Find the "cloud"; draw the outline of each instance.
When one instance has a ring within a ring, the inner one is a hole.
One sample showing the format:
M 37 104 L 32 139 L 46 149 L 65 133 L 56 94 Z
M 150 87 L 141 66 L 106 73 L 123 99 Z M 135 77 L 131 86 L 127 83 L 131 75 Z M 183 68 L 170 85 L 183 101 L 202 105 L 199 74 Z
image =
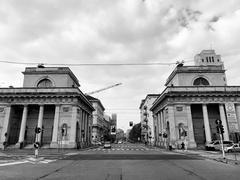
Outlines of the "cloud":
M 120 63 L 175 62 L 181 60 L 192 60 L 195 54 L 199 53 L 202 49 L 214 48 L 218 54 L 222 54 L 226 67 L 234 71 L 227 71 L 229 85 L 238 82 L 231 77 L 237 77 L 238 58 L 240 54 L 238 42 L 240 29 L 239 18 L 240 1 L 236 0 L 200 0 L 171 0 L 167 1 L 161 0 L 118 0 L 114 1 L 110 0 L 69 0 L 60 2 L 56 0 L 47 1 L 37 0 L 32 1 L 24 0 L 10 0 L 1 3 L 0 10 L 0 59 L 24 62 L 63 63 Z M 109 108 L 129 106 L 138 108 L 142 98 L 148 93 L 159 93 L 163 90 L 166 79 L 175 66 L 128 67 L 124 66 L 118 67 L 72 67 L 73 71 L 80 80 L 81 88 L 84 92 L 95 90 L 121 81 L 123 85 L 95 95 L 103 101 L 105 107 Z M 4 64 L 5 68 L 0 73 L 3 82 L 7 85 L 22 86 L 22 81 L 17 79 L 23 76 L 19 73 L 24 70 L 24 66 Z M 119 115 L 123 122 L 134 116 L 125 114 Z M 137 122 L 140 118 L 136 115 L 135 119 L 131 119 Z M 113 100 L 118 98 L 118 104 Z

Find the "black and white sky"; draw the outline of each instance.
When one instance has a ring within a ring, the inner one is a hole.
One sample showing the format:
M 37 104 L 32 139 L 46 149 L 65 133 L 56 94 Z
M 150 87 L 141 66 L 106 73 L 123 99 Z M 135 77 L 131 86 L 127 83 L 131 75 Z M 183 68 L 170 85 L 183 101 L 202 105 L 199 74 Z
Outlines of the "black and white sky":
M 0 61 L 9 61 L 29 63 L 71 64 L 78 63 L 173 63 L 173 65 L 145 66 L 72 66 L 71 69 L 78 78 L 81 85 L 80 89 L 85 93 L 117 83 L 122 83 L 122 85 L 93 95 L 94 97 L 99 98 L 106 109 L 106 114 L 117 113 L 118 117 L 118 128 L 129 129 L 129 121 L 136 123 L 140 122 L 139 109 L 141 101 L 148 94 L 159 94 L 164 88 L 164 84 L 168 76 L 175 67 L 174 62 L 185 59 L 187 65 L 193 65 L 193 56 L 204 49 L 215 49 L 217 54 L 221 54 L 227 70 L 228 85 L 240 85 L 240 76 L 239 72 L 240 62 L 240 50 L 239 46 L 240 38 L 240 0 L 234 0 L 117 0 L 10 0 L 0 0 Z M 21 88 L 23 80 L 22 70 L 31 65 L 11 64 L 0 62 L 1 67 L 0 76 L 0 87 L 7 87 L 11 85 Z

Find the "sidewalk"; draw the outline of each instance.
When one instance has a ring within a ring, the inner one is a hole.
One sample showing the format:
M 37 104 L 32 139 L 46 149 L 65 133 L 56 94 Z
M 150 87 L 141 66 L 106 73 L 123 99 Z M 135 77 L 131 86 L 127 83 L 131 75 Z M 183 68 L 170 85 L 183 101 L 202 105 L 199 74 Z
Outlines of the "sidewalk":
M 1 161 L 12 160 L 19 160 L 31 157 L 35 157 L 35 149 L 7 149 L 5 150 L 0 150 L 0 163 Z M 80 151 L 86 150 L 91 148 L 95 148 L 94 145 L 93 147 L 89 147 L 82 149 L 42 149 L 40 148 L 38 153 L 38 157 L 40 158 L 57 159 L 61 158 L 62 159 L 66 156 L 77 153 Z
M 175 152 L 188 155 L 198 155 L 205 158 L 213 160 L 224 163 L 228 164 L 239 165 L 240 165 L 240 153 L 225 153 L 225 159 L 223 158 L 222 153 L 221 151 L 214 151 L 196 150 L 182 150 L 176 149 L 172 151 Z

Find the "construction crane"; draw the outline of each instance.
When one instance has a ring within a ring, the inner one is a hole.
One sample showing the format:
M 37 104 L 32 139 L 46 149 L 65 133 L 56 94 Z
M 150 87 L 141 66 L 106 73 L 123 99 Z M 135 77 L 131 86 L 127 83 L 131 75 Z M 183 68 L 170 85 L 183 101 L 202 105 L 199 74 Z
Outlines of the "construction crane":
M 119 83 L 109 86 L 106 87 L 98 90 L 87 93 L 85 94 L 88 95 L 89 95 L 97 93 L 111 88 L 121 85 L 123 83 Z

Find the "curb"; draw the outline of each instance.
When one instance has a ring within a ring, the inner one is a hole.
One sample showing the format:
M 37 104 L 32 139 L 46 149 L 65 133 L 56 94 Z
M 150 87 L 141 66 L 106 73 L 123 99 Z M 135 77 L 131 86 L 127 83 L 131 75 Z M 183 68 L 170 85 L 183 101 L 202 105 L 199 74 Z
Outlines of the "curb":
M 224 158 L 226 159 L 222 158 L 216 158 L 205 156 L 200 153 L 197 154 L 186 151 L 182 151 L 182 152 L 174 150 L 172 151 L 180 154 L 190 155 L 188 154 L 198 155 L 206 159 L 212 160 L 226 164 L 235 165 L 240 165 L 240 161 L 238 159 L 237 161 L 235 160 Z

